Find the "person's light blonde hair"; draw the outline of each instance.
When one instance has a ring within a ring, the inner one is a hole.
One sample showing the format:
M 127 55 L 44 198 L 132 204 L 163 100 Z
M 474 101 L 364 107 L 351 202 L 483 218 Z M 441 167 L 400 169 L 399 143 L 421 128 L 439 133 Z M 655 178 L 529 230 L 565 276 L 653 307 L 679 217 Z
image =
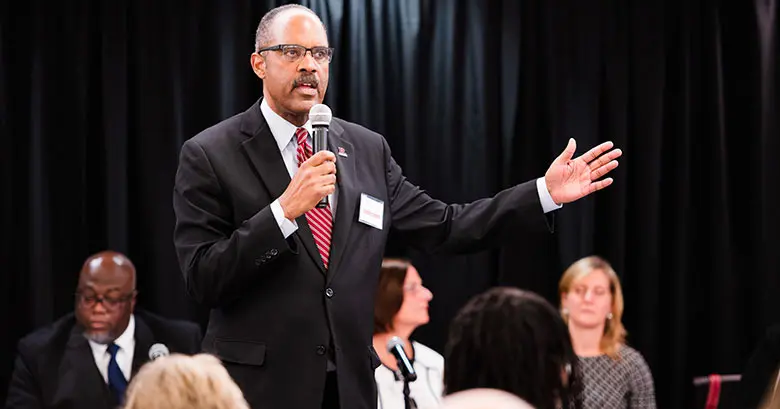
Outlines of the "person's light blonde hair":
M 602 352 L 614 359 L 619 359 L 619 346 L 624 343 L 627 332 L 622 323 L 622 316 L 624 308 L 624 302 L 621 284 L 617 274 L 609 263 L 601 257 L 595 256 L 590 256 L 581 259 L 570 265 L 564 273 L 559 283 L 559 292 L 561 299 L 560 307 L 563 318 L 568 326 L 569 318 L 563 308 L 563 299 L 570 291 L 574 283 L 594 271 L 599 270 L 606 275 L 610 283 L 610 292 L 612 296 L 611 319 L 606 320 L 603 335 L 600 342 Z
M 143 365 L 128 387 L 124 409 L 250 409 L 241 391 L 217 358 L 211 355 L 203 354 L 192 356 L 173 354 Z
M 780 367 L 779 369 L 774 371 L 766 390 L 761 402 L 760 409 L 780 409 Z
M 486 388 L 475 388 L 456 392 L 443 398 L 440 409 L 534 409 L 534 407 L 521 398 L 506 391 L 498 389 Z

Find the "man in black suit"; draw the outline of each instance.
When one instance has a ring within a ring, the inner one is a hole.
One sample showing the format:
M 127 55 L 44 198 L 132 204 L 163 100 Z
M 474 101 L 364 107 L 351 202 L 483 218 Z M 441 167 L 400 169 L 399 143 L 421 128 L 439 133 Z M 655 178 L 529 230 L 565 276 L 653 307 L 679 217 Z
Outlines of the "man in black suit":
M 147 312 L 133 310 L 136 302 L 135 269 L 129 258 L 116 252 L 106 251 L 89 257 L 82 267 L 76 297 L 75 313 L 70 313 L 49 326 L 38 330 L 21 339 L 18 344 L 18 355 L 10 384 L 6 407 L 10 409 L 77 409 L 116 408 L 120 403 L 129 379 L 147 361 L 150 347 L 155 344 L 165 345 L 171 353 L 193 354 L 200 352 L 201 332 L 197 324 L 181 321 L 168 320 Z
M 212 310 L 203 349 L 219 356 L 254 408 L 373 408 L 376 403 L 373 370 L 380 364 L 372 345 L 374 293 L 389 228 L 405 233 L 407 243 L 427 252 L 469 252 L 500 244 L 504 238 L 537 228 L 548 229 L 545 213 L 611 184 L 612 180 L 600 178 L 616 167 L 621 152 L 606 143 L 573 160 L 575 148 L 573 139 L 543 177 L 500 192 L 495 197 L 464 205 L 448 205 L 434 199 L 405 179 L 383 136 L 355 124 L 336 118 L 330 123 L 329 150 L 311 155 L 311 125 L 307 118 L 310 108 L 324 99 L 332 53 L 322 21 L 309 9 L 295 4 L 270 10 L 259 23 L 251 66 L 263 83 L 263 98 L 244 112 L 199 133 L 182 146 L 172 199 L 177 220 L 173 238 L 189 295 Z M 327 195 L 330 206 L 316 209 L 315 205 Z

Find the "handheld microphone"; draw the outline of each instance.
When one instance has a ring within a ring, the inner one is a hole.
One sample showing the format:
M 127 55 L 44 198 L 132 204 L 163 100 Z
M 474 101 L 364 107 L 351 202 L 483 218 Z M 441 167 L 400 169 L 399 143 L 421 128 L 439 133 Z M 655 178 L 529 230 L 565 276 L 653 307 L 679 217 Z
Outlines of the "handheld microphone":
M 387 342 L 387 348 L 390 353 L 395 356 L 400 371 L 403 376 L 408 382 L 414 382 L 417 378 L 417 374 L 407 356 L 404 349 L 404 342 L 401 338 L 394 336 Z
M 163 344 L 157 343 L 151 346 L 148 353 L 150 361 L 153 361 L 159 358 L 170 355 L 169 349 Z
M 313 130 L 312 140 L 313 138 L 313 154 L 328 149 L 328 136 L 329 128 L 332 118 L 332 114 L 331 110 L 327 105 L 321 104 L 316 104 L 310 109 L 309 116 Z M 319 208 L 324 208 L 328 206 L 328 197 L 326 194 L 315 207 Z

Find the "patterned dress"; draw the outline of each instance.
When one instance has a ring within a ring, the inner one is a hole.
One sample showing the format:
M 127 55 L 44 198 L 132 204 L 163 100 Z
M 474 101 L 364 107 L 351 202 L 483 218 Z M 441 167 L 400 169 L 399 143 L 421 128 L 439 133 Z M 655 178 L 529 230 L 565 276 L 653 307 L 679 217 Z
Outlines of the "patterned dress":
M 583 376 L 584 395 L 583 400 L 583 409 L 655 409 L 656 407 L 653 378 L 647 363 L 639 352 L 623 344 L 619 350 L 620 359 L 614 359 L 606 355 L 579 358 L 580 365 Z

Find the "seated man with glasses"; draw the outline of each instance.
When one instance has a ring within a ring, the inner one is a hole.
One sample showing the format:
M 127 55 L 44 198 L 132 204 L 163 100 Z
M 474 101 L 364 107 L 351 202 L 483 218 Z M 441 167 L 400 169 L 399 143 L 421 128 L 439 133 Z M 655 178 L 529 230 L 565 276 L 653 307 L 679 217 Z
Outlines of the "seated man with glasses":
M 75 300 L 75 313 L 70 313 L 49 326 L 38 330 L 20 340 L 18 344 L 18 354 L 8 393 L 7 408 L 115 408 L 121 404 L 125 389 L 131 377 L 149 358 L 150 347 L 155 344 L 164 344 L 171 353 L 195 354 L 200 351 L 201 331 L 195 323 L 168 320 L 141 310 L 134 311 L 137 293 L 135 267 L 125 255 L 110 251 L 106 251 L 88 257 L 81 270 Z

